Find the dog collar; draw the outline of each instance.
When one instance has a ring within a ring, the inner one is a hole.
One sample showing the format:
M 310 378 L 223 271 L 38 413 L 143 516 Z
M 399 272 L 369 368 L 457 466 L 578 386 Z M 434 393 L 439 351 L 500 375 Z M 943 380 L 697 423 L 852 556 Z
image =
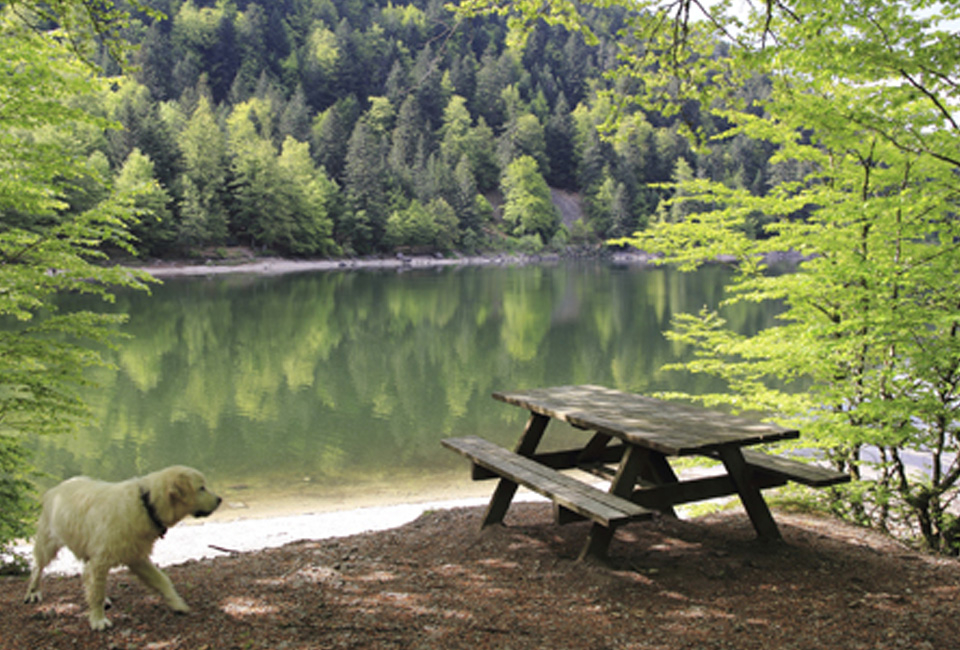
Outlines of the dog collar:
M 140 498 L 150 519 L 159 531 L 159 537 L 162 539 L 167 531 L 167 528 L 160 519 L 158 514 L 155 508 L 149 499 L 150 495 L 148 491 L 141 488 L 140 493 Z

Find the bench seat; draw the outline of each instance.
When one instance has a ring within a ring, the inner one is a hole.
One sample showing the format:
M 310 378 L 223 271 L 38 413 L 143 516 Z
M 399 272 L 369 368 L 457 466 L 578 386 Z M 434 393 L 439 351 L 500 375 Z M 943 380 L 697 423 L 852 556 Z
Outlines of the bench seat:
M 843 483 L 849 482 L 852 478 L 847 474 L 817 465 L 752 450 L 744 449 L 743 453 L 746 464 L 759 471 L 777 475 L 789 480 L 812 487 L 826 487 Z
M 442 439 L 443 446 L 464 456 L 474 463 L 503 477 L 549 498 L 560 506 L 609 528 L 628 521 L 653 517 L 653 512 L 628 500 L 596 488 L 525 457 L 512 452 L 479 437 L 469 436 L 461 438 Z

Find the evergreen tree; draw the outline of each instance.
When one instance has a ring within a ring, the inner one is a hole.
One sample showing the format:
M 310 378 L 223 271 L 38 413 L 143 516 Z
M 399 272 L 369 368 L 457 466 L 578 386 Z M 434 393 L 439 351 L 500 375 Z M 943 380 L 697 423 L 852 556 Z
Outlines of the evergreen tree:
M 402 101 L 391 137 L 391 144 L 388 160 L 389 167 L 392 175 L 397 178 L 408 195 L 412 192 L 414 184 L 413 175 L 417 157 L 418 145 L 422 142 L 423 132 L 422 120 L 416 98 L 411 95 Z
M 479 195 L 476 181 L 471 164 L 465 153 L 461 158 L 454 171 L 455 191 L 450 203 L 455 213 L 459 218 L 460 229 L 463 234 L 472 233 L 479 236 L 483 225 L 483 214 L 478 208 L 477 200 Z
M 167 188 L 173 187 L 180 172 L 180 153 L 177 146 L 176 133 L 170 129 L 170 125 L 160 116 L 160 105 L 151 99 L 148 88 L 135 83 L 130 83 L 122 87 L 115 97 L 119 104 L 115 109 L 114 117 L 123 125 L 124 129 L 109 132 L 108 137 L 111 143 L 111 158 L 115 165 L 122 163 L 134 149 L 138 149 L 151 160 L 156 178 Z
M 499 127 L 506 120 L 505 108 L 502 96 L 502 91 L 511 81 L 509 72 L 503 64 L 503 60 L 510 60 L 509 55 L 505 52 L 502 57 L 497 55 L 495 47 L 491 44 L 481 59 L 480 66 L 476 76 L 476 89 L 471 106 L 471 113 L 479 115 L 493 128 Z
M 171 83 L 174 63 L 174 54 L 169 35 L 169 29 L 165 28 L 167 21 L 155 21 L 147 28 L 146 33 L 137 50 L 134 54 L 134 62 L 137 67 L 136 79 L 148 89 L 152 98 L 156 101 L 166 101 L 175 97 Z
M 426 122 L 430 128 L 437 128 L 441 123 L 443 111 L 446 100 L 442 86 L 442 74 L 438 68 L 439 62 L 437 57 L 429 46 L 422 49 L 418 54 L 410 74 L 413 91 Z
M 546 178 L 551 186 L 573 191 L 577 188 L 577 179 L 576 168 L 577 154 L 575 144 L 575 124 L 565 97 L 561 94 L 544 128 L 544 142 L 546 158 L 549 162 Z
M 257 80 L 268 67 L 268 51 L 266 39 L 267 19 L 260 4 L 250 3 L 242 13 L 238 15 L 236 22 L 237 39 L 240 51 L 240 62 L 230 89 L 230 103 L 235 104 L 245 101 L 252 96 Z
M 366 119 L 359 119 L 349 140 L 344 173 L 344 188 L 347 213 L 338 234 L 338 239 L 342 245 L 362 254 L 374 252 L 383 235 L 388 214 L 384 176 L 385 169 L 382 143 L 375 130 L 370 127 Z
M 500 168 L 497 162 L 496 153 L 496 141 L 493 130 L 488 126 L 483 117 L 479 117 L 476 125 L 470 133 L 470 147 L 467 155 L 470 159 L 472 168 L 477 181 L 478 189 L 482 192 L 488 192 L 496 189 L 500 173 Z
M 208 76 L 211 91 L 214 103 L 219 103 L 226 99 L 231 88 L 240 66 L 240 49 L 234 22 L 235 18 L 233 11 L 223 10 L 220 15 L 212 41 L 205 49 L 203 68 Z
M 295 92 L 286 104 L 280 117 L 278 128 L 278 137 L 283 141 L 289 136 L 300 142 L 309 142 L 311 133 L 311 121 L 302 86 L 297 84 Z
M 316 116 L 312 126 L 312 136 L 317 162 L 335 179 L 342 179 L 344 171 L 344 163 L 346 156 L 350 137 L 360 113 L 359 103 L 355 97 L 351 95 L 338 100 L 334 105 Z

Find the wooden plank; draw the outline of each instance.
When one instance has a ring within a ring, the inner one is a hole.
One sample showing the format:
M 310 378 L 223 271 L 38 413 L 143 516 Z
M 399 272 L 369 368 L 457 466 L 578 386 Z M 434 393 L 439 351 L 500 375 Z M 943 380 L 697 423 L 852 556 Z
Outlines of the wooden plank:
M 572 424 L 577 427 L 604 433 L 670 455 L 700 454 L 732 445 L 738 446 L 757 444 L 798 437 L 798 431 L 751 419 L 708 410 L 699 407 L 674 403 L 597 386 L 583 385 L 535 389 L 513 392 L 495 392 L 493 398 Z
M 852 478 L 847 474 L 817 465 L 787 458 L 751 450 L 743 450 L 744 459 L 748 465 L 763 472 L 770 472 L 799 483 L 813 487 L 824 487 L 849 482 Z
M 625 498 L 629 498 L 637 481 L 641 467 L 645 462 L 648 450 L 633 446 L 627 448 L 625 455 L 610 486 L 610 493 Z M 594 523 L 591 528 L 588 538 L 577 560 L 583 560 L 590 558 L 605 559 L 611 542 L 613 538 L 613 529 Z
M 505 478 L 500 479 L 488 505 L 483 521 L 483 527 L 502 523 L 518 487 L 517 483 Z M 515 450 L 517 454 L 524 456 L 530 456 L 534 454 L 550 421 L 549 417 L 532 412 Z M 476 463 L 473 470 L 476 470 Z
M 584 462 L 580 460 L 584 450 L 576 449 L 555 451 L 535 454 L 531 458 L 537 462 L 548 467 L 559 470 L 579 468 L 583 469 L 600 464 L 618 463 L 626 447 L 622 443 L 604 448 L 591 462 Z M 472 476 L 473 480 L 485 480 L 499 477 L 499 475 L 492 471 L 482 467 L 475 466 Z
M 642 462 L 640 466 L 641 470 L 639 475 L 643 483 L 661 486 L 674 486 L 679 484 L 679 480 L 666 458 L 662 453 L 649 449 L 637 448 L 641 453 Z M 676 512 L 671 505 L 660 509 L 665 514 L 676 517 Z
M 631 500 L 645 507 L 663 511 L 678 505 L 729 496 L 737 493 L 737 488 L 729 475 L 718 475 L 687 480 L 680 482 L 639 488 L 632 493 Z M 761 489 L 781 486 L 786 483 L 786 479 L 778 475 L 757 473 L 755 484 Z
M 628 501 L 612 497 L 607 493 L 527 459 L 479 438 L 450 440 L 460 445 L 447 444 L 448 448 L 455 449 L 475 462 L 500 472 L 501 475 L 549 497 L 577 512 L 585 507 L 591 509 L 594 519 L 600 518 L 610 522 L 621 518 L 644 513 L 644 509 Z
M 759 485 L 753 481 L 753 470 L 746 463 L 740 449 L 733 447 L 719 449 L 720 457 L 737 490 L 737 492 L 760 540 L 777 540 L 782 539 L 779 530 L 761 493 Z
M 595 491 L 602 495 L 606 494 L 551 469 L 542 467 L 534 461 L 524 458 L 479 438 L 464 438 L 443 441 L 444 445 L 460 453 L 475 462 L 496 472 L 503 477 L 532 489 L 565 505 L 575 506 L 578 501 L 579 489 L 585 487 Z M 594 518 L 598 516 L 608 521 L 623 517 L 623 511 L 595 499 Z M 577 507 L 570 508 L 578 512 Z
M 444 446 L 465 456 L 475 463 L 497 472 L 505 478 L 525 486 L 551 499 L 563 507 L 607 526 L 627 520 L 650 517 L 652 512 L 627 500 L 610 494 L 540 464 L 535 461 L 513 453 L 483 439 L 475 437 L 442 440 Z

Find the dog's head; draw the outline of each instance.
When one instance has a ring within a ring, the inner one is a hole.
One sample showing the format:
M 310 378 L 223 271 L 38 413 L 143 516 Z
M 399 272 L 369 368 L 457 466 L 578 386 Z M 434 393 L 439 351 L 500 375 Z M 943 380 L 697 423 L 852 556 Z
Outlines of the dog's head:
M 202 473 L 192 468 L 183 466 L 172 466 L 145 476 L 146 483 L 158 515 L 166 526 L 171 526 L 186 516 L 204 517 L 213 513 L 223 500 L 207 488 L 205 479 Z

